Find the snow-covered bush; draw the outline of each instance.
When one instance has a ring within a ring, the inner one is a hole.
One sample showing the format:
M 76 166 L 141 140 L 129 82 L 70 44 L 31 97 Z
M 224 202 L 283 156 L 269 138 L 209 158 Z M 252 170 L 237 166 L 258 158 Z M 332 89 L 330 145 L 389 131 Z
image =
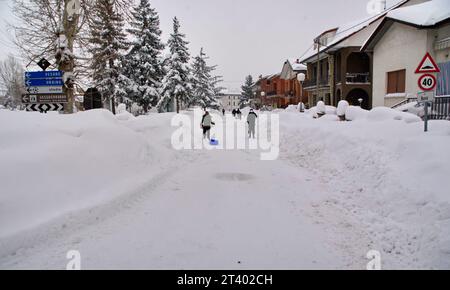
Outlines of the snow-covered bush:
M 137 103 L 133 103 L 131 106 L 131 113 L 135 116 L 141 115 L 144 111 L 143 107 L 139 106 Z
M 349 104 L 346 100 L 340 100 L 337 107 L 337 116 L 341 118 L 341 119 L 345 119 L 345 114 L 347 109 L 350 105 Z
M 126 105 L 122 103 L 118 105 L 117 108 L 117 114 L 119 114 L 123 113 L 127 111 L 126 109 Z
M 316 106 L 317 114 L 320 116 L 326 114 L 326 106 L 324 102 L 323 101 L 319 101 Z

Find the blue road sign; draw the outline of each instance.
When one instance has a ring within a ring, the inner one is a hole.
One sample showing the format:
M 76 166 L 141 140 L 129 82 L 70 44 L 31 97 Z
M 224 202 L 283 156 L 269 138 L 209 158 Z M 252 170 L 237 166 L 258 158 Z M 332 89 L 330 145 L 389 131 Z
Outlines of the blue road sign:
M 25 84 L 27 87 L 34 86 L 63 86 L 64 84 L 62 79 L 61 78 L 57 79 L 55 78 L 53 79 L 29 79 L 25 80 Z
M 62 78 L 63 74 L 63 72 L 61 71 L 34 71 L 32 72 L 25 72 L 25 79 L 38 79 L 57 78 Z

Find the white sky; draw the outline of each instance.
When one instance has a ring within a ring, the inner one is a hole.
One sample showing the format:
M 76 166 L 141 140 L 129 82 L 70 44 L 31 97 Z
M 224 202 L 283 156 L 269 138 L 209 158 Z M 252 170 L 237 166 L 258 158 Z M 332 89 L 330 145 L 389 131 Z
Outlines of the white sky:
M 164 41 L 172 30 L 172 19 L 175 15 L 180 19 L 182 32 L 186 34 L 190 45 L 191 54 L 197 54 L 202 46 L 210 57 L 210 63 L 219 65 L 218 74 L 224 75 L 224 86 L 232 89 L 239 88 L 243 82 L 246 75 L 251 74 L 255 77 L 261 74 L 279 73 L 286 58 L 300 57 L 311 44 L 314 37 L 323 31 L 367 16 L 367 5 L 370 0 L 151 0 L 151 4 L 156 8 L 160 15 Z M 10 5 L 10 0 L 0 0 L 0 59 L 4 59 L 7 54 L 16 52 L 9 39 L 5 21 L 13 21 Z M 389 7 L 400 0 L 388 0 Z

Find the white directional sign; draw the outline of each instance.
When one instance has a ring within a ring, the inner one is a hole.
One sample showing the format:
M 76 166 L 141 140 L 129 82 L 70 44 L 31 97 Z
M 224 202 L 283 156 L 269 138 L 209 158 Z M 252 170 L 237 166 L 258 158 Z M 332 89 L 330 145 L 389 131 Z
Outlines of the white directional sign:
M 62 94 L 63 92 L 63 87 L 51 86 L 44 86 L 40 87 L 27 87 L 26 90 L 28 94 Z
M 428 91 L 424 92 L 419 92 L 418 95 L 418 100 L 420 103 L 427 102 L 433 102 L 435 99 L 435 92 L 433 91 Z

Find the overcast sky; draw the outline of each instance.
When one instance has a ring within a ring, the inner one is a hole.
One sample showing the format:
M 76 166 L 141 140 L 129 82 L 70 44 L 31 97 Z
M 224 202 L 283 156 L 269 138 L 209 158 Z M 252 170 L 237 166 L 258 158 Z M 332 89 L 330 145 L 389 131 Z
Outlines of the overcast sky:
M 251 74 L 255 77 L 261 74 L 278 73 L 281 69 L 284 61 L 288 58 L 301 56 L 311 44 L 314 37 L 325 30 L 338 26 L 343 23 L 358 20 L 368 16 L 367 5 L 370 0 L 151 0 L 151 4 L 156 8 L 160 15 L 164 41 L 172 29 L 172 19 L 175 15 L 181 20 L 181 30 L 185 33 L 190 44 L 191 54 L 197 54 L 202 46 L 210 57 L 210 63 L 218 65 L 218 73 L 224 76 L 225 86 L 231 89 L 240 87 L 246 75 Z M 0 0 L 0 58 L 2 59 L 9 53 L 15 53 L 14 47 L 8 39 L 5 21 L 13 21 L 10 8 L 10 0 Z M 389 6 L 400 0 L 388 0 Z

